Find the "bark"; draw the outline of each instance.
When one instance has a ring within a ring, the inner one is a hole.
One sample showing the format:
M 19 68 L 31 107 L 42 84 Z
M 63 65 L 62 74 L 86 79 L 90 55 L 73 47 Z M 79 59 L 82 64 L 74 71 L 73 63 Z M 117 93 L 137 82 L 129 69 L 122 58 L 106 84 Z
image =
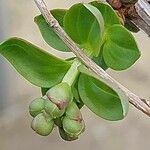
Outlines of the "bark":
M 150 5 L 148 1 L 144 0 L 138 0 L 138 1 L 135 5 L 136 11 L 138 15 L 138 18 L 132 19 L 133 22 L 141 29 L 149 36 L 150 36 Z

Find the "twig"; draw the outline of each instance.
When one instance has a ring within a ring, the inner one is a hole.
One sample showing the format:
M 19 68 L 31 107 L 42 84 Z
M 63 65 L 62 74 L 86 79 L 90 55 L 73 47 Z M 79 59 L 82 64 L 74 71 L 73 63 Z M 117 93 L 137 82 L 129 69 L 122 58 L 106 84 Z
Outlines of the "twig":
M 141 100 L 138 96 L 134 94 L 122 85 L 119 83 L 109 75 L 100 67 L 88 57 L 83 53 L 83 52 L 75 43 L 65 32 L 61 27 L 58 22 L 52 15 L 48 10 L 46 5 L 44 1 L 42 0 L 34 0 L 35 2 L 42 14 L 49 26 L 53 28 L 54 31 L 70 49 L 85 66 L 94 73 L 98 76 L 109 85 L 111 85 L 115 88 L 121 90 L 128 98 L 130 103 L 147 115 L 150 116 L 150 109 L 149 102 L 145 100 L 143 103 L 143 99 Z
M 141 29 L 149 36 L 150 36 L 150 5 L 147 0 L 138 0 L 138 1 L 135 5 L 136 11 L 138 15 L 138 18 L 133 19 L 132 21 Z

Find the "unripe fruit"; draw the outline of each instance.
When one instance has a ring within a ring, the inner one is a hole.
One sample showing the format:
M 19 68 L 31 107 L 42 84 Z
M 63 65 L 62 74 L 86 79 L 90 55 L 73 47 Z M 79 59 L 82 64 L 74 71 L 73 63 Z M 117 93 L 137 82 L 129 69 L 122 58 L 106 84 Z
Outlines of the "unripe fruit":
M 63 128 L 59 127 L 59 131 L 61 138 L 65 140 L 66 141 L 73 141 L 78 139 L 78 137 L 71 137 L 65 132 Z
M 56 118 L 60 117 L 64 114 L 65 110 L 65 109 L 60 110 L 55 104 L 50 101 L 51 100 L 46 99 L 45 101 L 45 105 L 44 103 L 45 107 L 44 108 L 46 113 L 50 115 L 51 117 L 55 119 Z
M 66 110 L 66 117 L 70 118 L 71 120 L 82 121 L 82 116 L 80 110 L 76 104 L 75 102 L 71 102 L 68 106 Z
M 45 136 L 49 135 L 53 129 L 54 125 L 54 120 L 53 122 L 52 118 L 48 117 L 50 118 L 46 118 L 43 113 L 39 114 L 38 114 L 33 120 L 31 124 L 31 128 L 37 133 L 40 135 Z
M 84 131 L 85 125 L 83 119 L 81 122 L 79 121 L 72 120 L 67 117 L 64 117 L 63 120 L 63 128 L 66 133 L 71 137 L 77 137 Z
M 63 82 L 64 83 L 61 83 L 53 87 L 48 91 L 46 95 L 47 95 L 48 99 L 52 102 L 57 105 L 57 107 L 61 110 L 65 108 L 67 107 L 65 106 L 67 106 L 69 102 L 71 102 L 73 98 L 73 94 L 72 93 L 71 88 L 68 84 Z
M 31 115 L 31 116 L 35 117 L 36 116 L 43 111 L 44 107 L 44 99 L 42 98 L 38 98 L 34 100 L 33 100 L 29 106 L 29 111 Z

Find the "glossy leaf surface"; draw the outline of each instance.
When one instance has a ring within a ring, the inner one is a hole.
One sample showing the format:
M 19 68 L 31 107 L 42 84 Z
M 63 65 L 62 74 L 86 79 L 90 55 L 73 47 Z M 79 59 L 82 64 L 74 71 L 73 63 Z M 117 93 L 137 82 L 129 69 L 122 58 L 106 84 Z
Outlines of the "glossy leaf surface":
M 80 76 L 80 77 L 78 85 L 79 93 L 82 100 L 87 107 L 93 112 L 97 115 L 105 119 L 113 121 L 123 119 L 126 115 L 128 111 L 128 98 L 121 93 L 121 92 L 113 90 L 112 88 L 103 82 L 97 79 L 93 76 L 87 72 L 84 72 L 84 70 Z M 119 96 L 118 94 L 119 92 Z
M 97 56 L 100 50 L 100 47 L 104 29 L 104 23 L 103 18 L 101 14 L 98 10 L 98 9 L 93 6 L 89 4 L 75 4 L 77 5 L 73 5 L 67 12 L 64 18 L 64 26 L 65 30 L 67 33 L 72 39 L 73 40 L 83 48 L 85 49 L 85 51 L 88 55 L 92 55 Z
M 35 17 L 35 19 L 34 19 L 39 28 L 42 35 L 45 41 L 52 47 L 58 50 L 63 51 L 70 51 L 69 49 L 64 43 L 55 33 L 52 28 L 48 25 L 42 15 Z M 59 9 L 55 9 L 57 10 L 52 10 L 51 12 L 52 14 L 62 27 L 63 27 L 63 21 L 64 15 L 65 15 L 67 10 Z
M 24 40 L 17 38 L 11 38 L 5 42 L 0 45 L 0 54 L 2 54 L 15 68 L 23 77 L 33 84 L 40 87 L 50 87 L 60 82 L 70 67 L 71 65 L 70 63 L 60 59 L 56 58 L 56 57 L 45 52 L 39 48 Z
M 92 4 L 92 5 L 98 9 L 101 13 L 104 19 L 104 21 L 105 29 L 106 29 L 115 24 L 120 24 L 120 20 L 116 13 L 113 9 L 112 7 L 107 4 L 102 3 L 102 2 L 95 1 L 90 3 Z
M 119 25 L 113 25 L 113 26 L 109 28 L 105 34 L 105 42 L 103 48 L 103 57 L 105 62 L 107 66 L 115 70 L 123 70 L 128 68 L 134 64 L 140 56 L 140 52 L 137 45 L 135 40 L 132 34 L 126 29 L 123 26 Z

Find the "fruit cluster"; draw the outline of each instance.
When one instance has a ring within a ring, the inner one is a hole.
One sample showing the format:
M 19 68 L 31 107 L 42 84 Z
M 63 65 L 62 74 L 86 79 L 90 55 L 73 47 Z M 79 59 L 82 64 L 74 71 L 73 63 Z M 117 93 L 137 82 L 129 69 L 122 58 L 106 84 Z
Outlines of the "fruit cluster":
M 29 111 L 30 113 L 33 118 L 31 125 L 32 129 L 37 133 L 43 136 L 45 136 L 49 135 L 52 131 L 55 125 L 56 125 L 63 130 L 66 135 L 66 136 L 71 137 L 68 139 L 77 139 L 80 134 L 84 131 L 84 127 L 85 127 L 84 123 L 80 110 L 77 105 L 73 100 L 73 95 L 71 89 L 71 88 L 67 83 L 63 82 L 48 90 L 45 96 L 41 98 L 38 98 L 32 101 L 29 107 Z M 58 121 L 59 118 L 59 123 Z

